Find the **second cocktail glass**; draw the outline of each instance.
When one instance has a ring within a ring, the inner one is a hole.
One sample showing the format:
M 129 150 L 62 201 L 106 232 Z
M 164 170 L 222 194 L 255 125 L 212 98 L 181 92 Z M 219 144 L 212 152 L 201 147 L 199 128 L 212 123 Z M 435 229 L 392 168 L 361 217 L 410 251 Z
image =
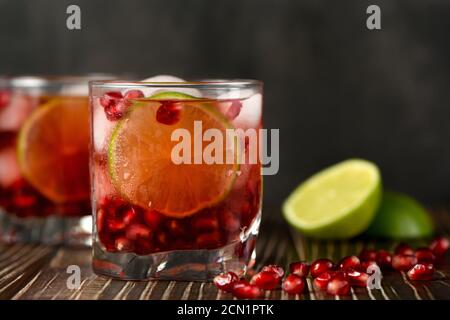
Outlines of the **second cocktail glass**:
M 262 185 L 259 138 L 258 132 L 262 127 L 262 83 L 251 80 L 221 81 L 159 83 L 143 82 L 92 82 L 90 87 L 92 131 L 91 174 L 93 187 L 94 245 L 93 268 L 98 273 L 124 279 L 138 280 L 156 278 L 191 280 L 207 280 L 224 271 L 232 271 L 243 274 L 255 259 L 254 249 L 260 221 Z

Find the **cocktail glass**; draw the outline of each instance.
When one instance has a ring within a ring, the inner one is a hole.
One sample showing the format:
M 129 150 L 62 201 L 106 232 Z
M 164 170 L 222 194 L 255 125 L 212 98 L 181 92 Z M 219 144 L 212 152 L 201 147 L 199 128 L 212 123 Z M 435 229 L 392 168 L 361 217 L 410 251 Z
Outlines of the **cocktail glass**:
M 259 131 L 262 127 L 262 83 L 252 80 L 209 80 L 194 82 L 124 82 L 106 81 L 90 83 L 91 122 L 92 128 L 91 170 L 94 225 L 93 254 L 93 267 L 95 272 L 117 278 L 139 280 L 156 278 L 190 280 L 207 280 L 222 272 L 232 271 L 242 275 L 255 260 L 255 242 L 260 223 L 262 186 Z

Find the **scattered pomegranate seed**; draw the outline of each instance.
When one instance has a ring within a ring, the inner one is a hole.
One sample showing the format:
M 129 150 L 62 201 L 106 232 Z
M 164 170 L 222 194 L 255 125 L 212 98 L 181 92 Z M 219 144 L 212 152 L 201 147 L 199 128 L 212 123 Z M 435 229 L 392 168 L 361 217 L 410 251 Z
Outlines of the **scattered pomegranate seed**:
M 402 271 L 407 271 L 414 266 L 417 262 L 417 258 L 413 255 L 407 255 L 397 254 L 393 256 L 392 261 L 392 266 L 395 270 Z
M 327 288 L 328 283 L 334 275 L 336 273 L 333 271 L 327 271 L 323 273 L 322 273 L 315 278 L 314 281 L 314 285 L 321 290 L 326 290 Z
M 301 262 L 294 262 L 290 264 L 289 268 L 291 273 L 301 277 L 306 277 L 309 273 L 310 266 L 308 263 L 299 261 Z
M 157 121 L 163 124 L 168 125 L 172 125 L 176 123 L 180 120 L 181 110 L 182 110 L 182 106 L 183 105 L 178 102 L 170 101 L 166 101 L 162 102 L 160 107 L 158 108 L 156 116 Z
M 360 259 L 356 256 L 349 256 L 345 257 L 340 261 L 338 265 L 340 270 L 344 270 L 344 271 L 349 268 L 357 269 L 360 268 Z
M 444 237 L 436 237 L 432 242 L 429 247 L 432 251 L 435 256 L 438 257 L 444 256 L 450 245 L 448 239 Z
M 434 270 L 434 265 L 430 263 L 420 263 L 416 264 L 407 272 L 409 279 L 414 280 L 429 280 L 432 278 L 435 268 Z
M 123 96 L 120 92 L 112 91 L 110 92 L 108 92 L 104 93 L 102 97 L 100 97 L 99 101 L 101 105 L 105 108 L 109 107 L 110 106 L 123 98 Z
M 294 274 L 291 274 L 286 277 L 287 278 L 283 281 L 282 288 L 286 293 L 291 294 L 300 294 L 304 291 L 305 287 L 306 280 L 302 277 Z
M 395 254 L 398 255 L 414 255 L 414 250 L 408 245 L 404 243 L 401 243 L 397 245 L 394 251 Z
M 315 278 L 324 272 L 328 271 L 333 269 L 333 263 L 331 260 L 327 259 L 318 259 L 312 263 L 310 268 L 311 276 Z
M 433 263 L 435 262 L 436 258 L 431 249 L 427 248 L 419 248 L 415 251 L 415 255 L 417 259 L 418 263 Z
M 10 91 L 4 90 L 0 90 L 0 108 L 2 108 L 8 106 L 10 102 L 11 98 L 12 95 Z
M 132 242 L 128 239 L 124 237 L 118 237 L 115 241 L 115 246 L 116 250 L 121 251 L 131 251 L 133 248 Z
M 385 250 L 379 250 L 377 253 L 376 257 L 376 261 L 378 265 L 382 268 L 388 268 L 392 267 L 392 254 Z
M 327 293 L 333 295 L 346 295 L 349 293 L 350 289 L 350 285 L 348 280 L 343 277 L 338 276 L 334 276 L 328 283 L 327 288 Z
M 152 233 L 150 229 L 145 226 L 146 225 L 136 223 L 129 226 L 126 231 L 126 235 L 128 239 L 133 240 L 141 239 L 145 239 L 149 240 L 151 237 Z
M 375 262 L 377 261 L 363 261 L 361 264 L 360 269 L 361 271 L 366 272 L 367 272 L 368 268 L 372 266 L 372 265 L 377 267 L 378 269 L 379 267 L 379 265 Z
M 241 299 L 256 299 L 260 297 L 262 293 L 262 291 L 255 285 L 250 284 L 245 280 L 241 280 L 234 284 L 233 291 L 232 291 L 234 296 Z
M 372 249 L 363 249 L 359 255 L 360 260 L 364 262 L 365 261 L 375 261 L 377 256 L 377 251 Z
M 360 271 L 355 270 L 350 268 L 351 269 L 347 269 L 347 275 L 352 286 L 365 287 L 367 286 L 367 283 L 369 276 L 367 273 Z
M 232 292 L 235 284 L 239 281 L 239 277 L 233 272 L 226 272 L 228 273 L 221 274 L 215 277 L 213 281 L 217 288 L 224 291 L 228 292 Z
M 277 265 L 267 265 L 262 268 L 262 271 L 267 271 L 276 273 L 281 279 L 283 277 L 285 273 L 283 268 Z
M 272 290 L 276 288 L 279 285 L 281 278 L 276 272 L 270 271 L 261 271 L 253 276 L 251 279 L 250 283 L 257 286 L 259 288 L 265 290 Z
M 144 93 L 140 90 L 129 90 L 124 94 L 124 98 L 127 99 L 137 99 L 142 98 L 144 97 Z

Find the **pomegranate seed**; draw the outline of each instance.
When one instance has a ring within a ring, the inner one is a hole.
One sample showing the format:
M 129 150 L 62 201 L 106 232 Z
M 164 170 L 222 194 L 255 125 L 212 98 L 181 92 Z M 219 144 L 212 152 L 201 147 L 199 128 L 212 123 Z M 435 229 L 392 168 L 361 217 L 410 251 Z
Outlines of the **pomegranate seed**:
M 392 261 L 392 266 L 395 270 L 402 271 L 406 271 L 413 267 L 417 262 L 417 258 L 413 255 L 407 255 L 397 254 L 393 256 Z
M 267 265 L 262 268 L 262 271 L 267 271 L 276 273 L 281 279 L 283 277 L 285 273 L 283 268 L 277 265 Z
M 309 273 L 309 271 L 310 267 L 308 263 L 304 262 L 293 262 L 295 263 L 291 263 L 289 267 L 291 273 L 301 277 L 306 277 Z
M 304 278 L 294 274 L 291 274 L 286 277 L 287 278 L 283 281 L 282 288 L 286 293 L 291 294 L 300 294 L 304 291 L 305 285 L 306 282 Z
M 133 248 L 132 242 L 128 239 L 124 237 L 118 237 L 115 241 L 115 246 L 116 250 L 121 251 L 131 251 Z
M 107 227 L 109 231 L 114 232 L 122 231 L 126 226 L 124 222 L 123 221 L 119 221 L 111 219 L 108 219 L 107 223 Z
M 370 249 L 363 249 L 359 255 L 360 260 L 364 262 L 365 261 L 375 261 L 376 259 L 377 254 L 376 250 Z
M 161 224 L 163 220 L 163 217 L 158 211 L 154 210 L 148 210 L 144 212 L 143 217 L 146 224 L 153 230 L 157 230 Z
M 227 273 L 221 274 L 215 277 L 213 281 L 216 287 L 221 290 L 228 292 L 232 292 L 234 287 L 234 284 L 239 281 L 239 277 L 233 272 L 229 272 Z
M 10 102 L 11 98 L 12 95 L 10 91 L 4 90 L 0 90 L 0 108 L 2 108 L 8 106 Z
M 367 269 L 369 269 L 369 267 L 373 265 L 374 266 L 378 268 L 379 268 L 378 264 L 374 261 L 364 261 L 362 262 L 361 263 L 361 267 L 359 269 L 364 272 L 367 272 Z
M 369 276 L 367 273 L 355 270 L 350 268 L 351 269 L 347 269 L 347 275 L 352 286 L 365 287 L 367 286 L 367 283 Z
M 105 211 L 103 209 L 99 209 L 97 212 L 96 221 L 97 230 L 99 233 L 103 231 L 103 226 L 105 219 Z
M 216 231 L 212 232 L 203 234 L 197 236 L 196 241 L 197 246 L 200 248 L 204 248 L 209 249 L 218 247 L 220 244 L 221 236 L 220 232 Z
M 259 288 L 265 290 L 272 290 L 276 288 L 279 284 L 281 279 L 277 273 L 270 271 L 261 271 L 253 276 L 251 279 L 250 283 L 255 285 Z
M 408 245 L 404 243 L 401 243 L 397 245 L 394 251 L 395 254 L 398 255 L 414 255 L 414 250 Z
M 179 102 L 169 101 L 165 101 L 163 102 L 162 102 L 160 107 L 158 108 L 156 116 L 157 121 L 163 124 L 168 125 L 172 125 L 178 122 L 180 119 L 181 112 L 182 106 Z
M 236 118 L 239 114 L 241 110 L 242 106 L 241 102 L 238 100 L 233 100 L 225 115 L 228 119 L 232 120 Z
M 221 212 L 219 217 L 220 217 L 221 226 L 226 230 L 230 232 L 233 232 L 239 230 L 241 226 L 240 220 L 241 219 L 232 212 L 228 210 L 224 210 L 226 211 Z
M 105 108 L 109 107 L 110 106 L 123 98 L 123 95 L 119 92 L 112 91 L 110 92 L 106 92 L 99 100 L 101 105 Z
M 168 237 L 166 233 L 162 232 L 161 232 L 156 235 L 157 240 L 158 244 L 162 247 L 166 247 L 168 244 Z
M 256 299 L 260 297 L 262 293 L 262 291 L 255 285 L 250 284 L 245 280 L 241 280 L 236 283 L 235 284 L 233 288 L 233 295 L 238 298 L 243 299 Z
M 132 207 L 128 209 L 123 214 L 123 221 L 125 225 L 129 225 L 132 223 L 133 223 L 137 216 L 136 210 Z
M 392 256 L 388 251 L 384 250 L 379 250 L 377 253 L 376 257 L 376 261 L 378 265 L 382 268 L 387 268 L 392 267 Z
M 449 241 L 447 238 L 443 237 L 439 237 L 435 239 L 432 242 L 429 247 L 432 251 L 435 256 L 438 257 L 444 256 L 449 247 Z
M 348 280 L 343 277 L 338 276 L 334 276 L 328 283 L 327 288 L 327 293 L 333 295 L 346 295 L 349 293 L 350 289 L 350 285 Z
M 124 95 L 124 99 L 137 99 L 142 98 L 144 97 L 144 93 L 140 90 L 128 90 Z
M 318 259 L 312 263 L 310 268 L 311 276 L 314 278 L 320 275 L 321 273 L 332 270 L 333 268 L 333 263 L 331 260 L 327 259 Z
M 340 261 L 338 265 L 340 270 L 345 270 L 349 268 L 357 269 L 360 268 L 360 260 L 358 257 L 354 256 L 349 256 L 345 257 Z
M 107 119 L 111 121 L 115 121 L 121 119 L 125 113 L 128 108 L 128 107 L 125 103 L 121 102 L 116 102 L 118 103 L 113 103 L 107 107 L 105 107 L 105 112 Z
M 14 205 L 20 208 L 32 207 L 33 206 L 37 203 L 38 200 L 36 196 L 35 195 L 27 194 L 22 194 L 20 195 L 16 195 L 13 199 L 13 201 Z
M 137 224 L 135 224 L 130 225 L 127 229 L 126 234 L 127 238 L 131 240 L 144 239 L 150 239 L 151 235 L 151 230 L 142 224 L 135 223 Z
M 145 255 L 155 252 L 155 248 L 152 245 L 150 241 L 147 240 L 149 239 L 143 238 L 138 238 L 135 243 L 134 248 L 134 252 L 139 255 Z
M 175 236 L 184 236 L 186 233 L 185 229 L 182 223 L 183 222 L 181 222 L 177 220 L 169 220 L 167 224 L 167 227 L 170 233 Z
M 326 290 L 328 283 L 334 275 L 336 273 L 333 271 L 327 271 L 323 273 L 322 273 L 315 278 L 314 281 L 314 285 L 321 290 Z
M 198 231 L 213 231 L 217 229 L 218 227 L 218 220 L 213 217 L 209 216 L 205 216 L 203 217 L 199 217 L 195 219 L 194 218 L 193 225 L 194 229 Z
M 407 272 L 409 279 L 414 280 L 431 280 L 432 277 L 435 269 L 434 270 L 434 265 L 430 263 L 418 263 Z
M 418 263 L 434 263 L 436 259 L 436 258 L 431 249 L 427 248 L 418 248 L 415 253 Z

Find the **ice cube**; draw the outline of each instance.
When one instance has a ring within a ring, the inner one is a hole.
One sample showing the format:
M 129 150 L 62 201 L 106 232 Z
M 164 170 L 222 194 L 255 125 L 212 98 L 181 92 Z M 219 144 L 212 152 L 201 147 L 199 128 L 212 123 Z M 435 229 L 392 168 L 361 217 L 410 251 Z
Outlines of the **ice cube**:
M 153 88 L 145 88 L 143 89 L 145 97 L 148 97 L 154 94 L 165 91 L 174 91 L 183 93 L 196 97 L 201 97 L 201 94 L 199 90 L 192 88 L 170 88 L 166 89 L 160 88 L 159 89 Z M 185 82 L 185 80 L 184 79 L 169 75 L 158 75 L 142 80 L 142 82 L 159 82 L 163 83 L 168 82 L 174 83 L 179 82 Z
M 261 121 L 262 111 L 262 95 L 259 93 L 257 93 L 248 98 L 241 100 L 242 106 L 240 109 L 239 113 L 235 118 L 231 119 L 235 127 L 244 129 L 253 128 L 258 129 Z M 223 101 L 218 104 L 219 111 L 225 115 L 233 114 L 232 110 L 229 109 L 234 107 L 232 101 Z M 232 92 L 221 95 L 217 98 L 220 100 L 234 99 L 238 99 L 245 96 L 242 92 Z
M 0 110 L 0 130 L 9 131 L 18 131 L 23 123 L 36 105 L 36 101 L 30 97 L 25 96 L 20 94 L 14 94 L 11 98 L 11 102 L 5 107 Z
M 93 123 L 94 133 L 93 137 L 94 143 L 94 147 L 95 151 L 100 152 L 103 150 L 107 142 L 107 138 L 109 137 L 114 126 L 114 122 L 108 120 L 105 113 L 104 109 L 100 105 L 96 105 L 95 110 L 93 116 Z

